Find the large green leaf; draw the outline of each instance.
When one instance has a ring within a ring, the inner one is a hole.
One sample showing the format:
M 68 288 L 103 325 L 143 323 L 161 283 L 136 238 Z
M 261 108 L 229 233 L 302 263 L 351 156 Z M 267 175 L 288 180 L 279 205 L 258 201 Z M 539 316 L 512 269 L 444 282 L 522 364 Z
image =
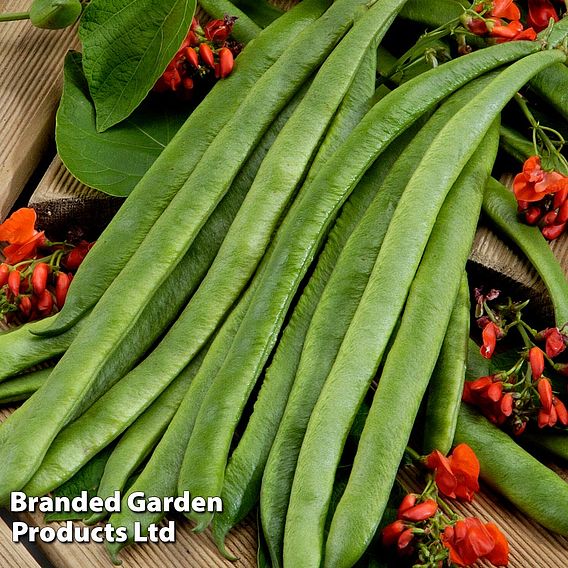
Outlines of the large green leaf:
M 189 115 L 190 109 L 185 105 L 176 105 L 169 101 L 165 104 L 162 100 L 146 101 L 125 121 L 102 133 L 97 132 L 95 125 L 95 110 L 81 66 L 81 54 L 72 51 L 66 58 L 64 91 L 57 117 L 56 136 L 58 152 L 63 162 L 75 177 L 85 184 L 114 196 L 126 196 L 143 176 Z
M 127 118 L 141 103 L 180 47 L 190 27 L 196 4 L 196 0 L 92 0 L 83 14 L 79 32 L 84 54 L 83 67 L 97 114 L 96 121 L 97 131 L 103 131 Z

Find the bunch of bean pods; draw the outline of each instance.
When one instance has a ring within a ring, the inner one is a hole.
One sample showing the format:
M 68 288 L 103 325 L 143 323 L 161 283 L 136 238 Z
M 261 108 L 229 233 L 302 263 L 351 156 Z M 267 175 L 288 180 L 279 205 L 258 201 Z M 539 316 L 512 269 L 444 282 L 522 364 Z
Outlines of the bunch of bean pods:
M 455 440 L 468 442 L 479 454 L 483 476 L 528 514 L 552 530 L 568 536 L 568 485 L 485 419 L 460 406 L 469 331 L 469 295 L 465 268 L 482 208 L 491 222 L 525 252 L 548 286 L 558 326 L 568 322 L 568 283 L 539 231 L 518 223 L 514 196 L 492 177 L 508 106 L 520 90 L 538 98 L 540 111 L 566 121 L 568 19 L 562 19 L 533 40 L 484 45 L 399 81 L 383 81 L 377 90 L 377 72 L 394 62 L 382 38 L 396 25 L 440 26 L 463 8 L 449 0 L 304 0 L 289 11 L 264 10 L 261 27 L 250 22 L 250 42 L 236 60 L 233 74 L 214 87 L 138 184 L 86 257 L 71 285 L 64 308 L 54 316 L 0 335 L 0 398 L 5 401 L 26 400 L 0 427 L 0 502 L 6 503 L 12 490 L 41 496 L 61 486 L 102 450 L 113 445 L 97 494 L 105 498 L 117 490 L 162 497 L 184 494 L 223 497 L 223 513 L 189 513 L 200 531 L 209 526 L 222 554 L 226 534 L 257 506 L 272 566 L 348 568 L 358 563 L 375 536 L 422 403 L 425 407 L 423 451 L 449 451 Z M 370 404 L 344 491 L 331 511 L 337 472 L 351 429 L 364 401 Z M 159 522 L 164 513 L 135 513 L 124 507 L 107 522 L 129 528 Z M 208 0 L 207 8 L 222 13 L 231 2 Z M 58 358 L 53 368 L 29 372 L 36 364 Z M 567 455 L 568 442 L 555 440 L 557 454 Z M 114 560 L 125 543 L 107 545 Z M 105 518 L 98 512 L 85 520 L 92 524 Z

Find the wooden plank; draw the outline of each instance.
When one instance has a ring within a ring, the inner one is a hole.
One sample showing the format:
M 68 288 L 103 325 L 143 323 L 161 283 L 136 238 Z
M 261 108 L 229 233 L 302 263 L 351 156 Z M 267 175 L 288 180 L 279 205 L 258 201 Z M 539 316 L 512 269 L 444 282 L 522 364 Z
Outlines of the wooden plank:
M 0 221 L 6 216 L 39 162 L 53 136 L 54 116 L 62 87 L 61 72 L 64 56 L 68 49 L 78 46 L 74 29 L 55 31 L 38 29 L 26 21 L 1 23 L 0 44 L 0 133 L 3 139 L 0 148 Z M 18 12 L 27 10 L 31 0 L 9 0 L 0 2 L 0 11 L 5 12 Z
M 39 565 L 34 558 L 22 543 L 14 543 L 12 540 L 12 528 L 0 517 L 0 565 L 3 568 L 39 568 Z
M 502 531 L 508 540 L 510 549 L 510 559 L 509 568 L 553 568 L 566 568 L 568 564 L 568 539 L 551 533 L 527 518 L 512 505 L 504 500 L 482 483 L 481 493 L 477 494 L 472 503 L 461 503 L 457 501 L 448 501 L 450 508 L 461 516 L 468 517 L 478 517 L 484 522 L 494 522 Z M 399 480 L 408 491 L 421 492 L 423 488 L 419 472 L 414 466 L 406 466 L 400 471 Z M 489 567 L 493 565 L 486 562 L 481 562 L 475 565 Z

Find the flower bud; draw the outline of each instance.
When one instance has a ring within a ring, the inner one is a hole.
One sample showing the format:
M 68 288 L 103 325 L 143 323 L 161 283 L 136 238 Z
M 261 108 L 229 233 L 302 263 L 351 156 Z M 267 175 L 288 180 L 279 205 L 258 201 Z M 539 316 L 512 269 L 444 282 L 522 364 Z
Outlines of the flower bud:
M 14 297 L 16 297 L 19 295 L 21 282 L 21 273 L 17 270 L 12 270 L 8 277 L 8 286 L 10 290 Z
M 201 43 L 199 46 L 199 54 L 204 64 L 213 69 L 215 68 L 214 56 L 213 52 L 209 46 L 205 43 Z
M 398 509 L 397 517 L 398 519 L 402 518 L 402 513 L 414 506 L 416 504 L 417 498 L 416 494 L 410 493 L 405 496 L 402 501 Z
M 224 47 L 219 50 L 219 72 L 220 78 L 224 78 L 228 76 L 232 72 L 234 65 L 234 60 L 233 55 L 230 49 Z
M 58 29 L 65 28 L 74 24 L 81 14 L 82 8 L 80 0 L 34 0 L 30 9 L 30 19 L 32 24 L 38 28 L 53 29 Z
M 406 525 L 400 520 L 396 520 L 396 521 L 388 525 L 383 529 L 382 534 L 382 542 L 385 547 L 390 547 L 394 545 L 397 541 L 402 532 L 406 529 Z
M 9 275 L 10 273 L 10 268 L 6 263 L 2 263 L 1 265 L 0 263 L 0 287 L 1 287 L 7 284 Z
M 51 314 L 53 307 L 53 298 L 50 292 L 46 288 L 40 296 L 37 301 L 37 308 L 39 313 L 44 317 Z
M 38 296 L 40 296 L 46 288 L 49 271 L 49 266 L 45 263 L 41 262 L 35 265 L 32 275 L 32 285 L 34 293 Z
M 542 350 L 537 347 L 532 347 L 529 352 L 529 361 L 534 381 L 540 379 L 544 371 L 545 362 L 544 361 L 544 354 Z
M 60 272 L 57 277 L 55 287 L 55 292 L 56 304 L 59 309 L 63 307 L 71 280 L 68 275 L 63 272 Z
M 537 387 L 542 407 L 546 412 L 550 412 L 552 408 L 553 404 L 553 396 L 552 387 L 550 382 L 547 378 L 543 378 L 539 380 Z
M 25 317 L 29 316 L 32 310 L 32 304 L 31 300 L 29 296 L 22 296 L 20 299 L 19 304 L 19 308 L 21 312 Z

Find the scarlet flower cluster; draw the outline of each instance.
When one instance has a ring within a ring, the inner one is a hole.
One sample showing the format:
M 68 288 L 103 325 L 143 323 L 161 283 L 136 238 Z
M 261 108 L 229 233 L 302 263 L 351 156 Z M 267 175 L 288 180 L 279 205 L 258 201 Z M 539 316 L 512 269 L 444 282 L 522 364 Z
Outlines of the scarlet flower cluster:
M 11 320 L 17 316 L 20 320 L 29 321 L 49 316 L 56 309 L 60 309 L 64 304 L 73 275 L 93 244 L 83 240 L 74 247 L 65 242 L 55 243 L 48 241 L 43 231 L 36 231 L 36 212 L 30 208 L 22 208 L 13 213 L 4 223 L 0 224 L 0 242 L 7 243 L 1 251 L 5 261 L 0 264 L 0 314 Z
M 467 28 L 473 33 L 480 36 L 488 36 L 496 39 L 497 43 L 523 40 L 534 41 L 538 35 L 532 26 L 525 27 L 521 20 L 521 12 L 519 8 L 513 0 L 486 0 L 477 2 L 473 6 L 474 14 L 467 18 L 465 22 Z
M 444 513 L 445 505 L 438 501 L 437 491 L 449 497 L 471 501 L 475 492 L 479 490 L 478 478 L 480 469 L 478 460 L 471 448 L 465 444 L 459 444 L 448 458 L 436 450 L 421 460 L 424 466 L 434 472 L 435 485 L 429 484 L 422 495 L 410 493 L 403 498 L 398 509 L 396 520 L 385 527 L 382 532 L 382 543 L 388 549 L 396 553 L 397 558 L 406 560 L 415 559 L 423 566 L 441 566 L 448 562 L 461 566 L 469 566 L 480 560 L 486 560 L 497 566 L 508 566 L 509 549 L 507 541 L 496 525 L 490 523 L 484 524 L 479 519 L 471 517 L 462 519 L 450 512 Z
M 213 78 L 217 79 L 224 78 L 231 74 L 234 66 L 234 58 L 240 50 L 240 45 L 229 39 L 236 17 L 226 16 L 223 20 L 216 19 L 209 22 L 202 28 L 197 19 L 193 19 L 190 29 L 180 48 L 154 87 L 154 91 L 159 93 L 172 92 L 183 98 L 188 98 L 199 84 L 205 84 Z
M 562 400 L 554 393 L 552 383 L 545 375 L 547 361 L 554 370 L 567 374 L 568 365 L 556 364 L 552 360 L 565 351 L 568 339 L 564 331 L 557 328 L 548 328 L 538 332 L 530 329 L 521 319 L 519 306 L 512 304 L 491 309 L 486 300 L 482 300 L 482 310 L 487 313 L 478 318 L 478 324 L 483 328 L 482 335 L 483 343 L 480 349 L 482 355 L 487 358 L 491 358 L 495 350 L 497 339 L 504 336 L 514 327 L 521 326 L 532 334 L 532 340 L 521 353 L 520 358 L 511 369 L 465 382 L 463 396 L 463 401 L 475 406 L 493 423 L 500 426 L 508 424 L 516 435 L 522 434 L 531 418 L 535 418 L 539 427 L 568 426 L 568 412 Z M 534 343 L 544 342 L 544 351 Z M 508 316 L 512 314 L 513 322 L 507 323 Z M 476 291 L 478 297 L 485 298 L 480 292 Z M 529 341 L 525 332 L 525 343 Z M 491 297 L 496 300 L 494 292 Z
M 513 185 L 514 192 L 517 200 L 519 212 L 527 224 L 540 226 L 542 234 L 549 240 L 554 240 L 566 231 L 568 220 L 568 177 L 556 171 L 547 171 L 542 168 L 540 156 L 531 156 L 525 161 L 522 172 L 516 175 Z

